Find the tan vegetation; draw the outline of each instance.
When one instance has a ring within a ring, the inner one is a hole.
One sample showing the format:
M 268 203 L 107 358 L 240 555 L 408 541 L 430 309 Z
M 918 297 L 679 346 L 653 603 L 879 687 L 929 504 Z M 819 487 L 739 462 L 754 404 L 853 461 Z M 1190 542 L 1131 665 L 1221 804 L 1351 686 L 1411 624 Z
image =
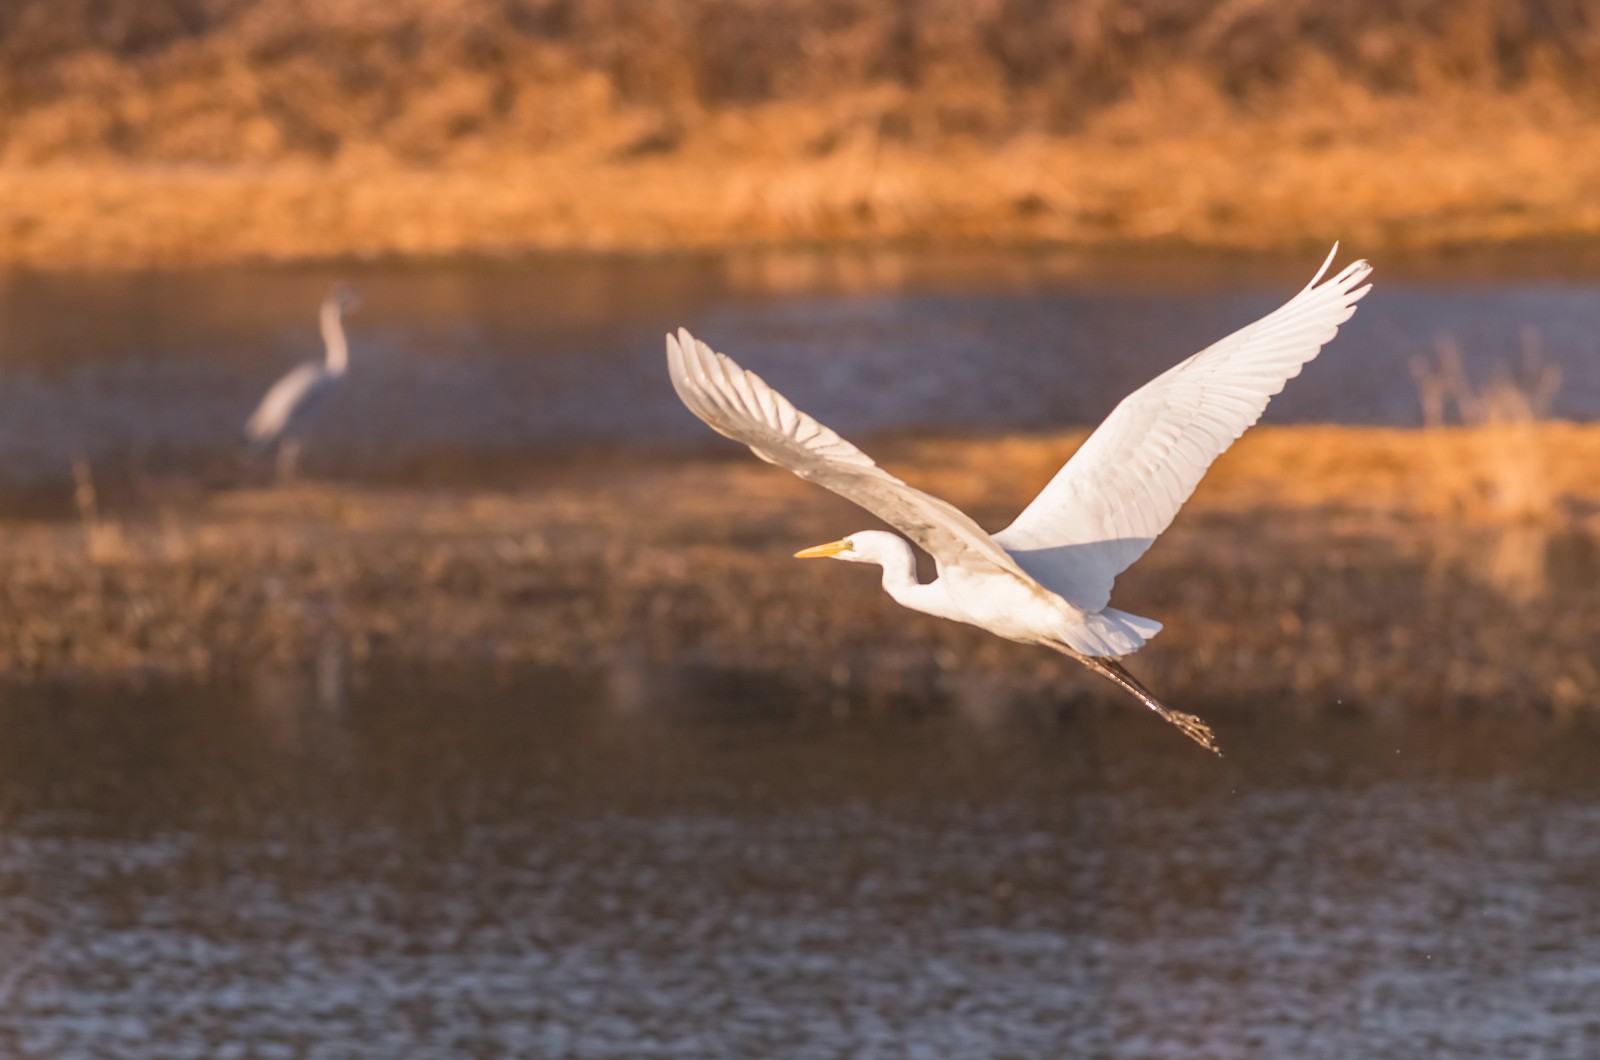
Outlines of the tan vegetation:
M 21 0 L 0 7 L 0 261 L 53 265 L 114 265 L 342 255 L 489 253 L 539 248 L 645 248 L 846 239 L 1172 241 L 1250 247 L 1351 238 L 1365 247 L 1600 233 L 1600 24 L 1588 6 L 1555 0 L 1356 0 L 1336 5 L 1250 0 L 388 0 Z
M 171 672 L 217 673 L 264 665 L 309 665 L 329 653 L 619 666 L 650 661 L 796 670 L 812 679 L 880 693 L 980 690 L 985 697 L 1110 694 L 1052 656 L 897 609 L 867 572 L 842 565 L 792 563 L 791 552 L 869 523 L 856 508 L 729 449 L 729 458 L 573 467 L 516 492 L 433 493 L 319 488 L 214 494 L 186 509 L 119 521 L 115 549 L 100 549 L 71 523 L 10 523 L 0 535 L 0 577 L 8 620 L 0 630 L 0 671 L 13 676 Z M 1561 531 L 1543 538 L 1539 594 L 1509 593 L 1481 574 L 1502 528 L 1461 518 L 1492 500 L 1479 492 L 1477 431 L 1459 428 L 1431 433 L 1333 428 L 1258 428 L 1220 462 L 1173 528 L 1119 583 L 1115 602 L 1169 626 L 1132 664 L 1137 672 L 1190 710 L 1221 700 L 1287 707 L 1333 705 L 1440 707 L 1447 702 L 1566 709 L 1596 702 L 1600 687 L 1593 632 L 1600 624 L 1595 537 L 1600 531 L 1600 428 L 1542 424 L 1548 484 L 1567 515 Z M 1081 440 L 1079 434 L 984 441 L 908 441 L 877 446 L 888 466 L 1000 526 Z
M 1525 332 L 1519 372 L 1502 363 L 1491 380 L 1477 384 L 1469 378 L 1459 346 L 1451 339 L 1440 339 L 1434 359 L 1415 357 L 1412 366 L 1422 400 L 1425 427 L 1434 432 L 1452 423 L 1476 429 L 1471 434 L 1477 450 L 1467 464 L 1477 471 L 1479 487 L 1471 492 L 1487 503 L 1476 506 L 1499 519 L 1545 522 L 1558 517 L 1558 499 L 1546 471 L 1546 447 L 1543 424 L 1562 381 L 1559 367 L 1542 361 L 1536 330 Z M 1459 459 L 1447 450 L 1441 453 L 1441 468 Z
M 1522 356 L 1515 369 L 1502 363 L 1488 381 L 1476 382 L 1469 377 L 1461 351 L 1453 339 L 1440 338 L 1434 358 L 1417 357 L 1412 366 L 1420 391 L 1432 462 L 1438 481 L 1457 483 L 1449 501 L 1453 513 L 1477 525 L 1498 527 L 1493 548 L 1484 551 L 1481 544 L 1468 544 L 1466 550 L 1441 548 L 1436 560 L 1477 570 L 1507 598 L 1527 602 L 1547 594 L 1554 573 L 1549 559 L 1553 542 L 1573 540 L 1582 515 L 1550 472 L 1551 461 L 1565 456 L 1559 448 L 1565 441 L 1545 421 L 1562 382 L 1559 367 L 1543 361 L 1538 333 L 1531 328 L 1524 334 Z M 1470 430 L 1440 435 L 1453 422 Z

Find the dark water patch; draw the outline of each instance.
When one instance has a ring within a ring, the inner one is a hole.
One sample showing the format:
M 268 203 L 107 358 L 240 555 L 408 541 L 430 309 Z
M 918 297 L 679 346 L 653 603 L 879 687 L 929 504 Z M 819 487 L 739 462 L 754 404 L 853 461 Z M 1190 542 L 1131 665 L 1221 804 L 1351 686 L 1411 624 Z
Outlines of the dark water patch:
M 1259 711 L 1216 718 L 1231 754 L 1218 762 L 1136 710 L 1082 714 L 939 701 L 894 711 L 814 698 L 807 685 L 693 672 L 589 673 L 406 670 L 305 683 L 289 677 L 221 687 L 167 686 L 122 694 L 84 689 L 10 694 L 0 711 L 0 1044 L 14 1056 L 408 1055 L 693 1056 L 1587 1056 L 1599 1041 L 1596 864 L 1600 862 L 1600 731 L 1584 721 L 1293 719 Z
M 297 362 L 320 355 L 315 306 L 334 278 L 354 279 L 366 298 L 351 321 L 352 376 L 307 435 L 306 467 L 321 474 L 469 479 L 479 464 L 498 470 L 579 449 L 704 446 L 704 430 L 678 406 L 662 371 L 662 334 L 682 324 L 744 361 L 836 428 L 847 432 L 1033 429 L 1098 422 L 1127 391 L 1287 299 L 1311 276 L 1316 255 L 1266 259 L 1226 256 L 974 254 L 822 254 L 617 258 L 555 257 L 501 265 L 360 266 L 342 270 L 237 268 L 196 272 L 100 275 L 9 275 L 0 281 L 0 452 L 9 489 L 62 488 L 73 456 L 84 455 L 108 482 L 136 481 L 143 475 L 236 476 L 240 427 L 265 388 Z M 1527 329 L 1537 328 L 1544 353 L 1567 377 L 1553 412 L 1582 418 L 1600 414 L 1600 280 L 1583 255 L 1570 251 L 1530 263 L 1527 254 L 1379 265 L 1378 288 L 1332 348 L 1272 406 L 1271 420 L 1407 424 L 1420 418 L 1408 360 L 1454 335 L 1477 372 L 1520 355 Z

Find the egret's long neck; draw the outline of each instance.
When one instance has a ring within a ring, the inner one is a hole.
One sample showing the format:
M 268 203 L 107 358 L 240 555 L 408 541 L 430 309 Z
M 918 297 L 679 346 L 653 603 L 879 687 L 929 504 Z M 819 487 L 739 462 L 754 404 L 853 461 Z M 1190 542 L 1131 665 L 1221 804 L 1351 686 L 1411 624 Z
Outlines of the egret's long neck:
M 918 581 L 914 554 L 910 544 L 900 541 L 901 548 L 879 559 L 882 569 L 882 585 L 887 594 L 899 604 L 910 609 L 946 618 L 956 618 L 943 584 L 938 580 L 925 584 Z
M 915 558 L 911 546 L 901 540 L 899 548 L 890 550 L 879 558 L 882 571 L 882 584 L 885 591 L 898 602 L 910 606 L 903 598 L 905 594 L 921 587 L 916 572 Z
M 326 368 L 332 374 L 341 375 L 346 371 L 348 364 L 348 349 L 341 318 L 341 308 L 337 297 L 330 297 L 323 304 L 320 316 L 321 331 L 326 350 Z

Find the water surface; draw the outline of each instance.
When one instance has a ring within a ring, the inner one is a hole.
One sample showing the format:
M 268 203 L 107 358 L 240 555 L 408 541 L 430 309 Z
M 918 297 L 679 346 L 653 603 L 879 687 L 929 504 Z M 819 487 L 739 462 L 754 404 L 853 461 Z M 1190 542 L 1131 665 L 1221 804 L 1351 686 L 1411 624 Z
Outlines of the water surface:
M 1027 430 L 1097 423 L 1127 391 L 1281 303 L 1309 279 L 1321 256 L 1129 255 L 805 252 L 646 258 L 559 256 L 509 263 L 453 263 L 90 275 L 11 274 L 0 278 L 0 487 L 65 481 L 73 457 L 85 456 L 101 476 L 224 474 L 235 468 L 241 425 L 265 388 L 297 362 L 320 355 L 315 306 L 334 279 L 349 278 L 365 293 L 362 308 L 350 318 L 353 376 L 308 434 L 307 466 L 325 475 L 460 478 L 589 448 L 697 448 L 715 444 L 672 395 L 663 370 L 662 335 L 682 324 L 764 374 L 805 408 L 845 433 Z M 1340 337 L 1272 406 L 1268 419 L 1413 425 L 1421 416 L 1408 362 L 1446 338 L 1457 340 L 1475 373 L 1518 360 L 1530 341 L 1566 375 L 1554 412 L 1587 419 L 1600 412 L 1600 254 L 1582 247 L 1544 254 L 1520 251 L 1427 261 L 1379 261 L 1378 287 Z
M 1230 756 L 1214 760 L 1138 710 L 1075 711 L 1067 701 L 1000 710 L 982 700 L 869 704 L 735 675 L 649 671 L 600 674 L 378 671 L 347 679 L 333 668 L 318 682 L 287 677 L 211 686 L 13 691 L 0 704 L 0 1053 L 21 1057 L 944 1057 L 1579 1058 L 1600 1055 L 1600 731 L 1584 720 L 1227 714 L 1215 718 Z

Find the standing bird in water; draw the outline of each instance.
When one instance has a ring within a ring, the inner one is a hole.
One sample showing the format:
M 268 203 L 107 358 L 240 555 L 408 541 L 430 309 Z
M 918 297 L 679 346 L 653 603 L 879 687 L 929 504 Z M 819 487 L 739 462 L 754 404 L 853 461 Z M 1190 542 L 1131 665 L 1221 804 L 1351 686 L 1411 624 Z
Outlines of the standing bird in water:
M 890 475 L 859 449 L 797 408 L 753 373 L 683 331 L 667 337 L 668 366 L 673 386 L 687 407 L 716 431 L 748 446 L 757 456 L 837 493 L 871 512 L 905 536 L 870 529 L 795 554 L 879 565 L 885 592 L 907 608 L 983 628 L 1006 639 L 1049 647 L 1107 677 L 1201 745 L 1218 752 L 1211 728 L 1199 718 L 1166 707 L 1118 661 L 1138 650 L 1161 629 L 1161 623 L 1107 607 L 1115 578 L 1142 555 L 1171 522 L 1212 462 L 1261 416 L 1270 398 L 1330 341 L 1368 290 L 1369 265 L 1361 260 L 1321 283 L 1338 250 L 1337 244 L 1310 284 L 1283 307 L 1180 363 L 1123 400 L 1012 524 L 992 536 L 957 508 Z M 939 576 L 920 584 L 908 539 L 933 556 Z
M 302 363 L 283 376 L 270 388 L 246 423 L 245 436 L 253 451 L 259 452 L 277 446 L 277 475 L 281 482 L 293 478 L 301 444 L 295 433 L 303 429 L 316 409 L 346 374 L 348 367 L 348 348 L 342 321 L 342 314 L 356 307 L 358 300 L 353 290 L 342 284 L 336 284 L 321 304 L 320 327 L 326 353 L 322 360 Z

